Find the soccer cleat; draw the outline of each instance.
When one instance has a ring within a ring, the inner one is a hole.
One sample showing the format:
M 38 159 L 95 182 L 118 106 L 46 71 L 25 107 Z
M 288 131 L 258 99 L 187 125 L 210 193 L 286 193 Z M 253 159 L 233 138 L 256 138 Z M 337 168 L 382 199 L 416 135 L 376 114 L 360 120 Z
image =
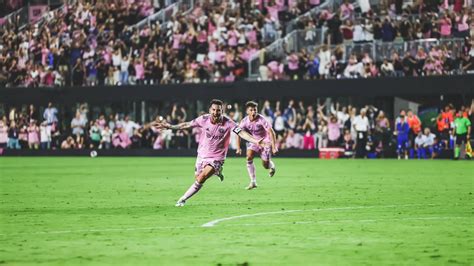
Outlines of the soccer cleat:
M 271 168 L 270 167 L 269 176 L 269 177 L 273 177 L 276 171 L 276 167 L 275 166 Z
M 222 173 L 222 172 L 218 174 L 215 175 L 218 176 L 219 179 L 222 183 L 224 180 L 224 175 Z
M 247 190 L 251 190 L 257 188 L 257 185 L 255 183 L 250 183 L 245 189 Z
M 174 205 L 177 207 L 183 207 L 185 204 L 185 200 L 180 200 L 182 199 L 178 200 L 178 202 Z

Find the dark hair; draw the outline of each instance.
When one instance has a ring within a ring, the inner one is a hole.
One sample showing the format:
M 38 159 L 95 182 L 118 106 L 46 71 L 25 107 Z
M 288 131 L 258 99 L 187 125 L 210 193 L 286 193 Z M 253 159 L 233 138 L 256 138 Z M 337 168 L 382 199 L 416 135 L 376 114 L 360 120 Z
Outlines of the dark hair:
M 212 99 L 210 102 L 209 108 L 210 107 L 215 104 L 216 105 L 218 105 L 223 106 L 223 102 L 221 100 L 217 99 Z
M 258 105 L 259 104 L 253 101 L 248 101 L 247 103 L 246 101 L 245 107 L 246 105 L 246 109 L 250 107 L 252 107 L 256 108 Z

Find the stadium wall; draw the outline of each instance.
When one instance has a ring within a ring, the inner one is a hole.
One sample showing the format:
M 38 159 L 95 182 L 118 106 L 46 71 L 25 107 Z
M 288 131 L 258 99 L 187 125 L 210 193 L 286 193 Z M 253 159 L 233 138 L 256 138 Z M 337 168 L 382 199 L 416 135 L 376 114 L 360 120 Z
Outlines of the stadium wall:
M 408 97 L 454 95 L 463 98 L 471 98 L 474 94 L 474 75 L 463 75 L 461 76 L 442 76 L 420 77 L 390 78 L 356 79 L 301 81 L 246 82 L 197 84 L 151 85 L 129 86 L 67 87 L 35 88 L 0 88 L 0 102 L 11 104 L 57 102 L 66 104 L 84 101 L 91 103 L 97 103 L 138 100 L 167 100 L 172 101 L 178 99 L 198 99 L 205 100 L 215 98 L 249 99 L 262 98 L 272 100 L 284 97 L 294 97 L 302 99 L 306 97 L 372 96 Z

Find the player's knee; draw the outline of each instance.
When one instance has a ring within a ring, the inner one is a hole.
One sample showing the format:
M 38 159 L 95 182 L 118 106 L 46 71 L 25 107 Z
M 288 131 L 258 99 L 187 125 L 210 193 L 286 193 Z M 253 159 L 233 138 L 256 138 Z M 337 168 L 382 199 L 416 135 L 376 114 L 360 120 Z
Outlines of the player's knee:
M 196 181 L 201 184 L 203 184 L 205 182 L 206 178 L 206 176 L 202 174 L 200 174 L 196 177 Z
M 268 169 L 269 167 L 269 161 L 262 161 L 262 164 L 265 169 Z
M 248 163 L 253 163 L 253 156 L 247 156 L 247 158 L 246 158 Z

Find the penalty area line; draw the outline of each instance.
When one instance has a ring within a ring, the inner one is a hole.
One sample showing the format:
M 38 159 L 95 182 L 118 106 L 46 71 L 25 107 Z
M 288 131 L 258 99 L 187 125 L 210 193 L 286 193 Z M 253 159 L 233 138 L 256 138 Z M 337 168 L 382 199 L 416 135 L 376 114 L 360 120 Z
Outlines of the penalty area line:
M 253 223 L 233 224 L 221 225 L 221 227 L 263 226 L 292 225 L 318 224 L 339 223 L 372 223 L 386 221 L 398 221 L 421 220 L 442 220 L 465 219 L 470 219 L 470 217 L 454 216 L 430 216 L 426 217 L 415 217 L 393 218 L 371 219 L 358 219 L 327 220 L 305 221 L 272 222 L 268 223 Z M 7 237 L 7 236 L 30 235 L 45 235 L 64 234 L 83 233 L 106 232 L 123 232 L 155 230 L 185 229 L 198 228 L 202 228 L 202 226 L 182 226 L 178 227 L 166 226 L 161 226 L 157 227 L 148 227 L 126 228 L 114 228 L 92 229 L 69 230 L 55 231 L 43 231 L 19 233 L 7 234 L 0 234 L 0 236 Z
M 314 212 L 329 211 L 352 210 L 362 209 L 381 208 L 409 207 L 420 206 L 434 206 L 437 204 L 405 204 L 403 205 L 384 205 L 362 206 L 353 206 L 343 207 L 327 208 L 323 209 L 321 208 L 311 209 L 289 210 L 278 211 L 270 212 L 264 212 L 251 214 L 247 214 L 228 217 L 213 220 L 206 223 L 202 224 L 202 227 L 213 227 L 222 222 L 232 220 L 251 217 L 271 215 L 277 214 L 281 214 L 310 211 Z
M 62 230 L 52 231 L 45 231 L 27 232 L 6 234 L 4 233 L 0 233 L 0 237 L 5 237 L 23 235 L 47 235 L 62 234 L 108 232 L 128 232 L 137 231 L 158 230 L 187 229 L 207 227 L 212 227 L 224 221 L 234 220 L 243 218 L 260 216 L 280 214 L 314 211 L 313 212 L 329 211 L 352 210 L 362 209 L 381 208 L 409 207 L 422 206 L 437 206 L 437 204 L 407 204 L 405 205 L 385 205 L 363 206 L 340 207 L 334 208 L 325 208 L 293 210 L 277 211 L 248 214 L 234 216 L 213 220 L 202 225 L 176 226 L 161 226 L 139 227 L 113 228 L 81 229 Z M 310 224 L 342 222 L 377 222 L 387 220 L 436 220 L 459 219 L 470 218 L 468 217 L 453 217 L 445 216 L 441 217 L 437 216 L 433 217 L 412 217 L 398 218 L 376 219 L 346 220 L 325 220 L 280 222 L 260 223 L 248 223 L 221 225 L 222 227 L 243 226 L 266 226 L 292 224 Z

